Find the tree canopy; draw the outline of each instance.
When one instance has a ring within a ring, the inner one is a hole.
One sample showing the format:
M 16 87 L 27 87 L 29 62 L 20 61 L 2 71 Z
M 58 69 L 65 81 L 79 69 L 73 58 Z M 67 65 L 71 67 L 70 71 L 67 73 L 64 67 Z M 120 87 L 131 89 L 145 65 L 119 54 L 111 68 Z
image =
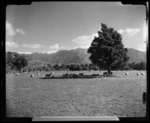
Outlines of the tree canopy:
M 15 69 L 20 71 L 22 68 L 28 65 L 28 62 L 26 58 L 25 57 L 25 56 L 17 54 L 17 53 L 8 52 L 6 55 L 6 65 L 10 67 L 10 69 Z
M 91 54 L 89 58 L 91 61 L 93 63 L 108 70 L 108 73 L 112 72 L 111 71 L 111 67 L 112 67 L 116 65 L 120 66 L 127 62 L 129 58 L 127 55 L 127 48 L 124 48 L 124 46 L 122 42 L 122 38 L 121 34 L 120 34 L 112 28 L 108 28 L 106 24 L 101 23 L 101 31 L 98 31 L 98 37 L 94 37 L 93 41 L 92 41 L 91 45 L 88 49 L 88 53 L 90 53 Z

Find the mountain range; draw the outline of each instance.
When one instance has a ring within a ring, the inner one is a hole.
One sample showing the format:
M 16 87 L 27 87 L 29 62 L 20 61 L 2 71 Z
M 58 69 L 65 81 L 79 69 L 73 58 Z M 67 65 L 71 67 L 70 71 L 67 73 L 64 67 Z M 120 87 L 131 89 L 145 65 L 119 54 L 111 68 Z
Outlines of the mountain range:
M 66 50 L 60 50 L 55 53 L 50 54 L 44 53 L 37 53 L 37 52 L 30 54 L 23 54 L 30 60 L 38 60 L 43 62 L 47 62 L 53 64 L 69 64 L 73 63 L 80 64 L 87 63 L 91 63 L 89 59 L 90 54 L 87 53 L 87 49 L 77 48 L 78 49 Z M 146 62 L 146 52 L 139 51 L 135 49 L 129 48 L 128 51 L 129 60 L 128 63 L 134 62 L 137 63 L 142 62 L 140 61 Z

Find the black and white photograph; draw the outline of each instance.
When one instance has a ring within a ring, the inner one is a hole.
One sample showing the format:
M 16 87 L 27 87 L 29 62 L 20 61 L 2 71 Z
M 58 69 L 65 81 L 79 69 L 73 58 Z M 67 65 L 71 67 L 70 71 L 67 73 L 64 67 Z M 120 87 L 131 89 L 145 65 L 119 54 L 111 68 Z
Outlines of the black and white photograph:
M 146 6 L 142 5 L 123 4 L 120 2 L 90 2 L 64 1 L 62 2 L 47 1 L 43 2 L 33 2 L 29 5 L 7 5 L 6 10 L 5 31 L 5 59 L 6 95 L 6 117 L 19 118 L 29 117 L 36 121 L 45 120 L 65 120 L 62 118 L 71 118 L 68 120 L 119 120 L 120 117 L 127 118 L 146 117 L 147 95 L 147 43 L 148 27 L 147 23 Z

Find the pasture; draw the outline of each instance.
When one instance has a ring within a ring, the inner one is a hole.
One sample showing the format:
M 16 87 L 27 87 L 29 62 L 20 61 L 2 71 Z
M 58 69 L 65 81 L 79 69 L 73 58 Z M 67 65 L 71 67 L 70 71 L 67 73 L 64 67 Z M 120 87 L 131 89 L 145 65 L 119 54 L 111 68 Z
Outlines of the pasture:
M 68 78 L 62 79 L 41 79 L 37 74 L 33 77 L 28 77 L 34 72 L 28 73 L 21 73 L 18 77 L 14 74 L 6 74 L 6 115 L 9 117 L 28 117 L 49 116 L 107 116 L 112 116 L 117 115 L 115 116 L 130 117 L 144 117 L 146 114 L 146 106 L 142 102 L 142 94 L 146 89 L 146 75 L 142 75 L 138 76 L 136 74 L 137 72 L 141 73 L 144 71 L 115 71 L 114 77 L 90 78 L 66 79 Z M 83 72 L 85 74 L 100 73 L 97 71 L 82 71 L 78 72 L 66 71 L 69 73 L 79 73 Z M 55 76 L 59 76 L 66 72 L 58 71 L 54 73 Z M 46 73 L 41 71 L 40 77 L 44 77 Z M 129 76 L 125 76 L 125 72 L 129 72 Z

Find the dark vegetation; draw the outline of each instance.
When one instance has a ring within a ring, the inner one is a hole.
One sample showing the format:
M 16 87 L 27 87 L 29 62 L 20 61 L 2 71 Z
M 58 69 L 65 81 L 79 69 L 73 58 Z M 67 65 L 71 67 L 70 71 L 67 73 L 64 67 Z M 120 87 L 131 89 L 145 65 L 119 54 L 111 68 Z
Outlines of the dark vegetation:
M 115 67 L 121 68 L 125 66 L 127 61 L 129 60 L 129 57 L 127 55 L 128 49 L 123 47 L 125 46 L 122 43 L 122 38 L 121 34 L 120 34 L 112 28 L 108 28 L 107 25 L 106 25 L 102 23 L 101 26 L 101 31 L 98 31 L 98 37 L 95 37 L 91 44 L 91 45 L 88 50 L 88 53 L 90 53 L 90 57 L 89 58 L 91 61 L 93 63 L 99 66 L 100 68 L 102 65 L 104 69 L 107 69 L 109 75 L 111 72 L 112 67 L 117 68 Z
M 46 62 L 44 62 L 40 60 L 34 60 L 28 59 L 25 55 L 21 55 L 13 52 L 7 52 L 6 55 L 6 72 L 13 71 L 11 70 L 18 71 L 29 71 L 27 72 L 34 71 L 61 71 L 59 70 L 74 71 L 91 70 L 106 70 L 102 67 L 98 67 L 98 66 L 91 63 L 80 64 L 76 64 L 74 63 L 66 65 L 64 64 L 53 64 Z M 112 67 L 112 70 L 145 70 L 146 68 L 146 63 L 142 61 L 138 63 L 131 62 L 133 63 L 127 63 L 126 66 L 118 67 L 117 65 Z

